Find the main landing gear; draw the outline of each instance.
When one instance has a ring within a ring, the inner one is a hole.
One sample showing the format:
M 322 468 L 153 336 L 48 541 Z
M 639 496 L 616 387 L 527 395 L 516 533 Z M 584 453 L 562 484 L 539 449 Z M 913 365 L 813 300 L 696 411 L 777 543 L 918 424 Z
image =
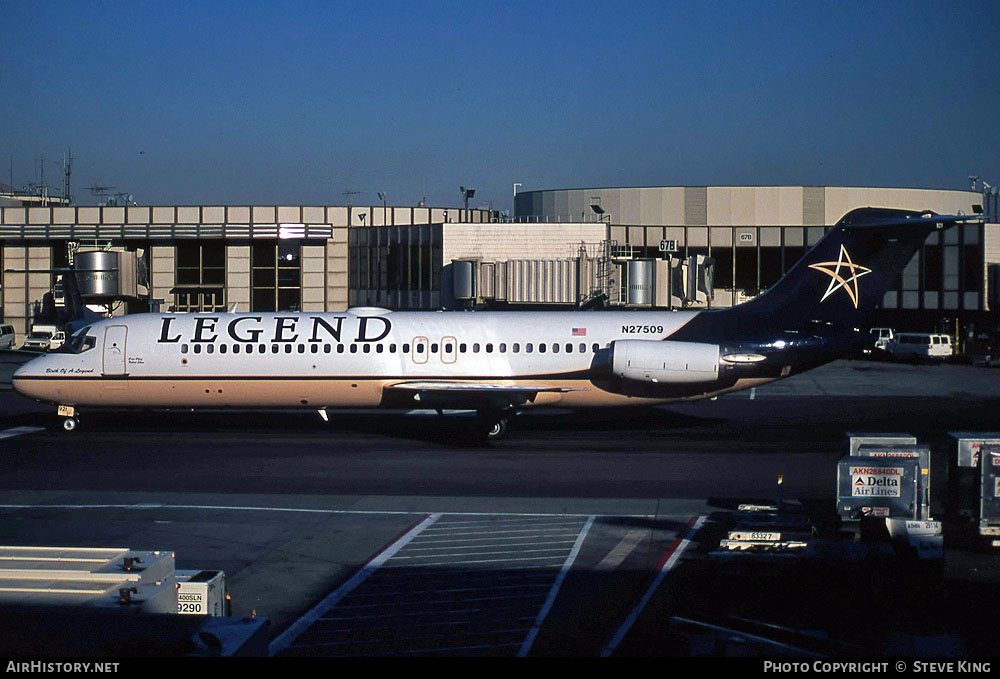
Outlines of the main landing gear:
M 480 443 L 486 445 L 501 441 L 509 434 L 511 422 L 515 414 L 514 408 L 501 411 L 477 411 L 475 430 Z

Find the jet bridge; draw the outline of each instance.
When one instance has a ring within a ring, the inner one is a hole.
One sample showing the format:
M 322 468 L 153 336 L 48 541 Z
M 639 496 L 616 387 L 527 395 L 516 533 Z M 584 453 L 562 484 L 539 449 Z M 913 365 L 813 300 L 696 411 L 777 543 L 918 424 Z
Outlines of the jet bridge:
M 710 306 L 712 299 L 714 260 L 701 254 L 683 258 L 667 254 L 661 259 L 637 257 L 635 249 L 608 242 L 596 247 L 581 245 L 576 257 L 490 261 L 477 258 L 454 259 L 450 265 L 452 307 L 471 308 L 486 306 L 555 305 L 586 308 L 597 302 L 616 308 L 674 309 Z

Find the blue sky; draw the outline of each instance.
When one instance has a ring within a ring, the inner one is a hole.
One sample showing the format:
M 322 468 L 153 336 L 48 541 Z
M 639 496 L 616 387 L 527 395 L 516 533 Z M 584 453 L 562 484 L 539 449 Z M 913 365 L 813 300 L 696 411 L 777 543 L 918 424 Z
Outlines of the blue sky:
M 524 190 L 598 186 L 814 184 L 966 189 L 970 173 L 1000 184 L 1000 2 L 459 2 L 29 2 L 5 0 L 0 4 L 0 181 L 21 186 L 37 179 L 42 156 L 47 182 L 59 186 L 59 160 L 69 147 L 75 158 L 73 184 L 78 203 L 93 203 L 86 186 L 103 185 L 130 192 L 140 204 L 344 204 L 344 191 L 358 191 L 353 204 L 381 204 L 375 192 L 386 191 L 390 204 L 461 205 L 460 185 L 477 187 L 473 205 L 509 211 L 514 181 Z

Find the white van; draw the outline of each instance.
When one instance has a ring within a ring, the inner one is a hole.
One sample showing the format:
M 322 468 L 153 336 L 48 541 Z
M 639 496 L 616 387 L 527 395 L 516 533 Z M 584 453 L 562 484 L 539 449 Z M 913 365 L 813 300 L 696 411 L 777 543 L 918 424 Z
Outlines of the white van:
M 13 349 L 16 338 L 16 334 L 13 326 L 8 324 L 0 325 L 0 349 Z
M 898 358 L 946 358 L 954 355 L 954 344 L 950 335 L 927 333 L 897 333 L 894 339 L 886 344 L 886 351 Z

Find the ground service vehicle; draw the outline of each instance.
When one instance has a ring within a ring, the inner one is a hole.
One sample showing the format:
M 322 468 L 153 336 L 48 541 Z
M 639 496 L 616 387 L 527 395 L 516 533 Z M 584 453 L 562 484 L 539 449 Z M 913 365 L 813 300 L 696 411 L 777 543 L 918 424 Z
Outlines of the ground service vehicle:
M 954 345 L 950 335 L 929 333 L 907 333 L 898 333 L 894 339 L 886 344 L 886 351 L 894 357 L 901 359 L 918 359 L 922 358 L 943 359 L 954 355 Z
M 0 325 L 0 349 L 13 349 L 16 339 L 16 334 L 13 325 L 5 324 L 7 325 Z
M 872 343 L 869 349 L 864 353 L 871 353 L 872 350 L 885 351 L 887 344 L 895 338 L 894 329 L 885 327 L 870 328 L 869 333 Z
M 33 351 L 44 352 L 57 349 L 62 346 L 65 341 L 65 332 L 52 325 L 35 325 L 28 335 L 22 348 L 28 350 Z

